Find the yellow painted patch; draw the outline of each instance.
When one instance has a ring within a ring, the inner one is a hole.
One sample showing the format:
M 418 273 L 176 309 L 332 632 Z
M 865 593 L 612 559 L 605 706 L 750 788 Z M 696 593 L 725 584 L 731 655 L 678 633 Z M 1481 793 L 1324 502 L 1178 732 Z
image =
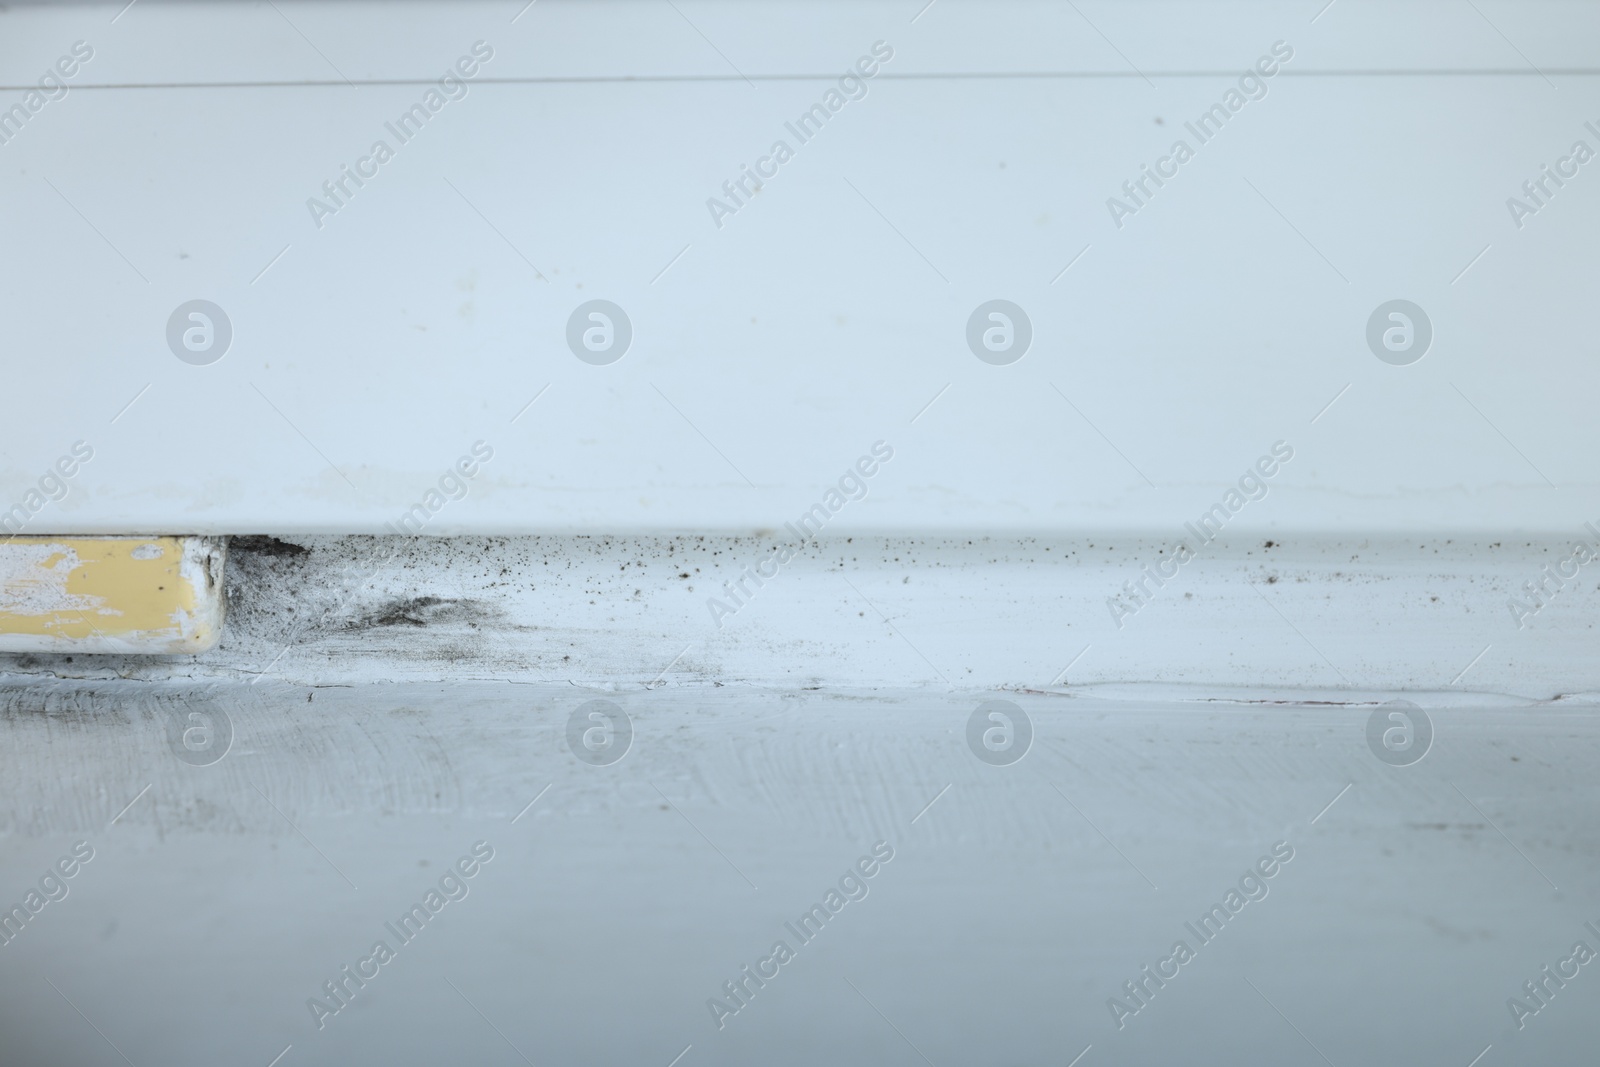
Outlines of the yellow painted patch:
M 156 537 L 18 537 L 0 543 L 0 650 L 156 653 L 197 653 L 213 647 L 221 633 L 221 543 L 198 537 L 160 536 Z

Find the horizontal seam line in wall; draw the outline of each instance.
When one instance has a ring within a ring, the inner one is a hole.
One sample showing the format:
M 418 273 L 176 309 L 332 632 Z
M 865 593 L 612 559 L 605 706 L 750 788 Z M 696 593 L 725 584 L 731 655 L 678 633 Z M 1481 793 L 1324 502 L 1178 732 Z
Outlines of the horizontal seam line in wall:
M 1118 72 L 969 72 L 913 74 L 879 73 L 872 81 L 1063 80 L 1163 78 L 1229 78 L 1247 72 L 1244 68 L 1223 70 Z M 825 73 L 734 76 L 712 75 L 667 75 L 568 77 L 476 78 L 466 81 L 471 86 L 498 85 L 673 83 L 765 81 L 829 82 L 842 75 Z M 371 86 L 427 86 L 439 84 L 437 78 L 404 78 L 400 79 L 199 82 L 154 82 L 69 85 L 72 90 L 261 88 L 293 88 Z M 1304 78 L 1466 77 L 1600 76 L 1600 68 L 1546 68 L 1539 72 L 1529 69 L 1464 69 L 1280 71 L 1275 77 Z M 0 85 L 0 91 L 23 92 L 39 89 L 35 84 Z

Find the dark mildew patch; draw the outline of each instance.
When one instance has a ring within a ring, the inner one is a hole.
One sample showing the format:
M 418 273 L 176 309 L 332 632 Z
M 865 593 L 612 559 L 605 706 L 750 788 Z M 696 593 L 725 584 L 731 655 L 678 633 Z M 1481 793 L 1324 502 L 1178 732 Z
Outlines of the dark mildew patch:
M 505 618 L 504 610 L 473 600 L 450 599 L 427 595 L 390 600 L 371 611 L 349 621 L 342 628 L 348 631 L 397 626 L 429 627 L 465 624 L 474 627 L 481 624 L 502 622 Z
M 277 558 L 307 556 L 311 550 L 304 546 L 268 536 L 251 535 L 230 537 L 229 548 L 233 553 L 260 555 Z

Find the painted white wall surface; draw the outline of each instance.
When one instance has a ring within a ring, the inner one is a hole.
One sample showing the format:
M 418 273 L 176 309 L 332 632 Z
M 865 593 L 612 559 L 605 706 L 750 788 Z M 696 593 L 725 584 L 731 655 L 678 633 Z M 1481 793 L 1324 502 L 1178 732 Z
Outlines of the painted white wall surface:
M 0 106 L 25 109 L 0 151 L 7 410 L 0 434 L 0 511 L 22 504 L 27 532 L 378 533 L 401 522 L 436 533 L 775 531 L 817 502 L 879 440 L 894 451 L 830 532 L 1169 532 L 1215 503 L 1281 441 L 1294 455 L 1233 521 L 1239 531 L 1494 537 L 1569 532 L 1598 517 L 1591 238 L 1600 219 L 1600 163 L 1574 161 L 1576 141 L 1600 152 L 1599 10 L 1586 3 L 971 3 L 371 3 L 177 4 L 9 6 L 0 16 Z M 1021 307 L 1032 333 L 1020 360 L 995 366 L 968 348 L 968 318 L 995 298 Z M 632 337 L 618 361 L 595 366 L 568 348 L 568 319 L 596 298 L 624 309 Z M 1421 308 L 1432 335 L 1420 360 L 1393 366 L 1368 346 L 1368 320 L 1392 299 Z M 51 467 L 79 441 L 94 451 L 59 493 Z M 777 170 L 754 195 L 724 192 L 748 164 Z M 786 127 L 816 103 L 831 117 L 803 143 Z M 1228 121 L 1204 142 L 1186 127 L 1218 103 Z M 387 127 L 418 103 L 428 119 L 403 142 Z M 1177 173 L 1130 196 L 1144 164 Z M 329 195 L 344 166 L 370 175 Z M 863 56 L 870 79 L 838 81 Z M 780 139 L 794 157 L 762 165 Z M 1194 158 L 1163 163 L 1182 139 Z

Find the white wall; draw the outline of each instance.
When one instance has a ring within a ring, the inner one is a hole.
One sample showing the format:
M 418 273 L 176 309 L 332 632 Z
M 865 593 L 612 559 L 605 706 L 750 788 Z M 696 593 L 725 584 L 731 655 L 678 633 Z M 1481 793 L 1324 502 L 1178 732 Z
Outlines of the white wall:
M 1581 138 L 1600 150 L 1591 4 L 1309 4 L 958 4 L 678 4 L 510 4 L 169 5 L 145 0 L 114 19 L 117 5 L 12 6 L 0 42 L 8 103 L 81 39 L 95 55 L 1 150 L 10 407 L 0 439 L 0 508 L 19 500 L 77 439 L 96 449 L 65 498 L 30 517 L 32 532 L 382 532 L 479 439 L 495 450 L 466 497 L 431 516 L 428 533 L 756 531 L 793 519 L 878 439 L 896 449 L 865 500 L 837 517 L 839 531 L 1166 531 L 1209 505 L 1279 439 L 1296 449 L 1269 502 L 1238 519 L 1247 530 L 1455 534 L 1566 533 L 1595 515 L 1590 233 L 1600 208 L 1587 167 L 1519 230 L 1505 201 Z M 745 208 L 716 227 L 706 201 L 880 39 L 895 57 Z M 462 99 L 449 103 L 319 230 L 306 204 L 480 38 L 494 50 Z M 1035 328 L 1031 350 L 1010 367 L 980 363 L 963 339 L 969 313 L 997 296 L 1022 305 Z M 635 326 L 630 351 L 611 367 L 580 362 L 563 340 L 568 316 L 592 297 L 620 303 Z M 1368 315 L 1394 297 L 1422 305 L 1437 335 L 1421 363 L 1390 367 L 1366 348 Z M 220 363 L 192 367 L 169 352 L 163 331 L 174 308 L 200 297 L 224 308 L 235 335 Z M 1280 39 L 1294 56 L 1208 145 L 1183 130 Z M 1199 149 L 1173 180 L 1119 230 L 1105 203 L 1181 136 Z

